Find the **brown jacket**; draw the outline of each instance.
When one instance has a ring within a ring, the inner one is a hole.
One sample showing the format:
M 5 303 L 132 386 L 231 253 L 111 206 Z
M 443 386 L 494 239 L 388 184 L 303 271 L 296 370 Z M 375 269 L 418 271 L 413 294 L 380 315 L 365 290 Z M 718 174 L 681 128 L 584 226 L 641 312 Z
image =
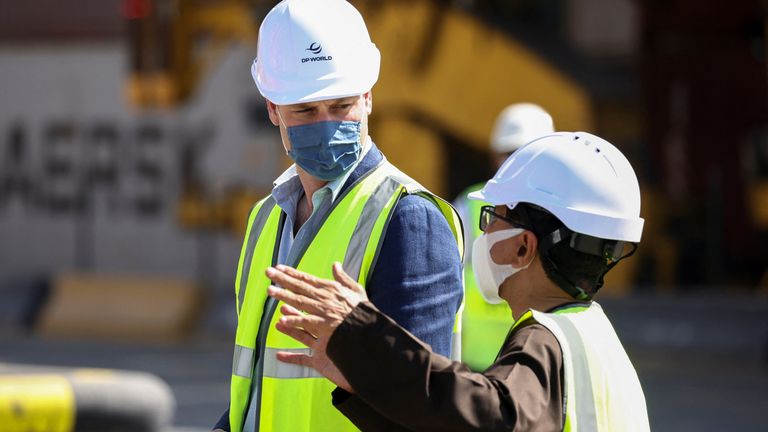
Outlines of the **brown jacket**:
M 375 308 L 371 303 L 365 302 L 357 306 L 332 335 L 327 350 L 329 356 L 343 373 L 355 391 L 354 396 L 338 388 L 333 393 L 333 404 L 360 429 L 366 431 L 549 431 L 562 430 L 564 422 L 563 369 L 561 348 L 554 335 L 541 325 L 535 322 L 519 327 L 507 337 L 494 364 L 481 374 L 470 371 L 466 365 L 433 353 L 430 348 Z

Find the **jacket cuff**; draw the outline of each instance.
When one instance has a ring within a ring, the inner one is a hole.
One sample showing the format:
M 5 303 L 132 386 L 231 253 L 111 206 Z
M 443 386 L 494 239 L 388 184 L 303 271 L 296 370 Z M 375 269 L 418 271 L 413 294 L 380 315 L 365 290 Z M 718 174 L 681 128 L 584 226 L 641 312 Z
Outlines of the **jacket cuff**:
M 347 400 L 353 395 L 342 388 L 338 387 L 332 391 L 331 396 L 332 394 L 332 405 L 336 406 L 340 405 L 347 401 Z

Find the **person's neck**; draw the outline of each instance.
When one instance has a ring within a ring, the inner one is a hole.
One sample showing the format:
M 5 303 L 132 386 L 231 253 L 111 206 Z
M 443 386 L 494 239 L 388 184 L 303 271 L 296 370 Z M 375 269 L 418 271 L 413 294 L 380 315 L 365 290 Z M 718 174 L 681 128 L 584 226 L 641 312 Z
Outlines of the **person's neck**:
M 313 208 L 312 197 L 314 193 L 324 186 L 329 183 L 328 181 L 319 179 L 312 176 L 297 166 L 297 171 L 305 196 L 306 200 L 306 204 L 310 213 L 312 212 Z
M 313 194 L 328 183 L 328 181 L 318 179 L 310 175 L 297 166 L 297 171 L 302 187 L 304 194 L 297 202 L 296 215 L 294 223 L 294 233 L 297 233 L 299 230 L 312 214 L 313 210 L 313 203 L 312 198 Z
M 296 231 L 302 226 L 313 212 L 313 203 L 312 198 L 315 193 L 330 182 L 326 180 L 322 180 L 312 176 L 297 165 L 296 170 L 304 192 L 304 196 L 298 203 L 296 223 L 295 227 Z M 371 144 L 370 136 L 366 135 L 363 147 L 361 151 L 361 158 Z
M 545 273 L 539 262 L 534 262 L 529 268 L 518 273 L 517 277 L 524 277 L 525 279 L 517 282 L 518 287 L 513 288 L 509 287 L 503 290 L 503 297 L 509 305 L 512 311 L 514 319 L 517 320 L 529 309 L 545 312 L 566 304 L 577 302 L 577 300 L 570 296 L 548 278 Z M 504 282 L 509 284 L 510 280 Z

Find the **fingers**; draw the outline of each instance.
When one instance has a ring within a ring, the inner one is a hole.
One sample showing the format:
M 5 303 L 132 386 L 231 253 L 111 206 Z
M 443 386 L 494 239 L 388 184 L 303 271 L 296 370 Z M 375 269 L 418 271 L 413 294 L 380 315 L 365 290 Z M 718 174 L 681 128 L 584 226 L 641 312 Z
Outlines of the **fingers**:
M 286 272 L 276 268 L 270 267 L 266 269 L 266 274 L 272 281 L 285 288 L 296 293 L 301 294 L 313 298 L 317 296 L 317 289 L 310 284 L 302 280 L 292 276 Z M 289 267 L 280 266 L 284 269 L 289 269 Z
M 313 346 L 316 342 L 316 339 L 309 333 L 303 329 L 290 326 L 279 321 L 276 325 L 277 330 L 281 332 L 303 344 L 309 347 Z
M 288 316 L 302 316 L 303 314 L 301 311 L 287 304 L 283 304 L 280 309 L 282 314 Z
M 334 279 L 346 287 L 356 292 L 363 292 L 362 287 L 353 279 L 346 273 L 342 267 L 341 263 L 335 262 L 332 267 Z
M 314 325 L 322 320 L 321 318 L 305 314 L 297 309 L 287 304 L 283 304 L 280 309 L 283 315 L 277 323 L 278 325 L 282 321 L 284 325 L 289 325 L 295 327 L 303 327 L 303 325 Z
M 312 357 L 302 353 L 284 352 L 277 352 L 276 356 L 278 360 L 284 362 L 303 366 L 312 367 Z
M 284 316 L 279 319 L 278 323 L 285 326 L 296 328 L 300 328 L 305 330 L 312 335 L 317 336 L 326 328 L 323 324 L 323 318 L 311 315 L 306 315 L 302 314 L 298 316 Z
M 270 286 L 268 289 L 268 295 L 287 304 L 300 311 L 304 311 L 308 313 L 317 315 L 322 314 L 317 301 L 304 295 L 294 293 L 289 288 L 283 289 L 274 286 Z
M 307 284 L 317 288 L 324 287 L 328 287 L 333 285 L 333 281 L 325 279 L 319 278 L 315 276 L 286 265 L 277 265 L 276 269 L 290 276 L 295 279 L 299 280 Z

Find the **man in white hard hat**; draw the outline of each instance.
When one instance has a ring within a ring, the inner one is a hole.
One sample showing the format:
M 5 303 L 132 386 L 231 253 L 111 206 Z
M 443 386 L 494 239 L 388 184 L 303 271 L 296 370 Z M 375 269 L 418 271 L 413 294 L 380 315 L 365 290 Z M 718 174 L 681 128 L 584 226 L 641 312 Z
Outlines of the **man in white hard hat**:
M 468 188 L 457 197 L 454 204 L 464 224 L 466 250 L 464 271 L 465 291 L 465 305 L 462 317 L 462 360 L 476 371 L 482 371 L 492 363 L 499 347 L 506 337 L 511 320 L 511 313 L 506 303 L 492 304 L 485 301 L 475 279 L 472 266 L 472 258 L 469 247 L 482 234 L 477 223 L 483 206 L 488 204 L 482 201 L 468 199 L 468 195 L 481 189 L 485 183 L 479 183 Z M 490 139 L 491 159 L 493 170 L 497 170 L 509 156 L 522 146 L 538 137 L 554 132 L 553 119 L 541 106 L 530 103 L 516 103 L 505 108 L 497 117 Z
M 370 300 L 441 354 L 452 355 L 456 316 L 462 300 L 461 257 L 464 246 L 460 221 L 453 208 L 387 162 L 368 135 L 368 117 L 372 110 L 372 88 L 379 76 L 380 54 L 370 38 L 364 22 L 358 11 L 345 0 L 285 0 L 273 7 L 260 26 L 257 56 L 251 71 L 260 93 L 266 98 L 270 121 L 280 129 L 283 148 L 296 164 L 276 179 L 272 193 L 253 207 L 249 220 L 236 278 L 238 324 L 235 345 L 229 408 L 215 428 L 234 431 L 345 431 L 357 429 L 330 404 L 334 384 L 309 368 L 278 362 L 276 352 L 287 350 L 298 356 L 310 352 L 307 347 L 272 329 L 283 313 L 277 302 L 267 296 L 268 279 L 263 274 L 267 267 L 283 263 L 329 278 L 332 263 L 339 260 L 367 291 Z
M 601 306 L 591 299 L 602 286 L 604 275 L 623 259 L 632 254 L 641 237 L 644 221 L 640 216 L 640 192 L 634 170 L 619 150 L 603 139 L 585 132 L 552 134 L 535 140 L 516 152 L 472 199 L 487 201 L 478 222 L 484 233 L 474 242 L 475 274 L 485 297 L 494 302 L 507 302 L 516 319 L 493 364 L 481 374 L 438 354 L 367 301 L 364 290 L 335 263 L 333 280 L 324 280 L 285 266 L 267 269 L 267 275 L 283 288 L 270 287 L 270 295 L 287 303 L 286 313 L 276 328 L 313 348 L 312 355 L 292 356 L 280 353 L 281 360 L 314 367 L 340 385 L 333 403 L 364 431 L 554 431 L 558 430 L 599 431 L 649 431 L 649 425 L 643 392 L 634 368 Z

